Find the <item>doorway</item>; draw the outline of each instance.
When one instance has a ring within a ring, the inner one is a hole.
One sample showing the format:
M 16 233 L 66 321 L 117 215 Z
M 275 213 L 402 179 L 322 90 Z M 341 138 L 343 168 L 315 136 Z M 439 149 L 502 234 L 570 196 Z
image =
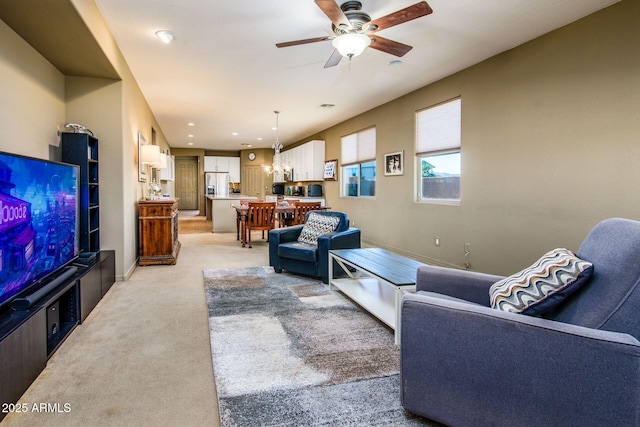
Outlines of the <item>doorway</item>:
M 179 198 L 178 205 L 178 210 L 199 210 L 198 185 L 198 157 L 176 157 L 175 164 L 175 187 L 176 197 Z
M 242 181 L 243 191 L 247 196 L 255 196 L 259 199 L 264 198 L 264 178 L 265 174 L 262 166 L 256 166 L 246 166 L 244 170 L 244 176 Z

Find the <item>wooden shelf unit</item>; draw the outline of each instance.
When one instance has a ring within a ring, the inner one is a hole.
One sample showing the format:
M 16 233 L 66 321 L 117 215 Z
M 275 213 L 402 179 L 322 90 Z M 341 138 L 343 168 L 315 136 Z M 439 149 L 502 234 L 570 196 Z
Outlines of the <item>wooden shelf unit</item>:
M 138 264 L 142 266 L 147 265 L 170 264 L 176 264 L 178 255 L 181 245 L 178 239 L 178 198 L 171 199 L 149 200 L 139 201 L 138 205 L 139 225 L 139 257 Z

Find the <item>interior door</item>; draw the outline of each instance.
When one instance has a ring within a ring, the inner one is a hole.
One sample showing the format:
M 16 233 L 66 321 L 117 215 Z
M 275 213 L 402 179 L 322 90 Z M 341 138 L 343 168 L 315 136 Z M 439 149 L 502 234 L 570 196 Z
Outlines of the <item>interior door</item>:
M 263 167 L 258 165 L 253 166 L 246 166 L 244 170 L 244 178 L 242 181 L 243 193 L 249 196 L 255 196 L 259 199 L 264 199 L 264 189 L 263 191 L 265 173 Z
M 178 205 L 179 210 L 199 210 L 198 199 L 198 161 L 197 157 L 176 157 L 175 164 L 175 186 L 176 196 L 179 198 Z

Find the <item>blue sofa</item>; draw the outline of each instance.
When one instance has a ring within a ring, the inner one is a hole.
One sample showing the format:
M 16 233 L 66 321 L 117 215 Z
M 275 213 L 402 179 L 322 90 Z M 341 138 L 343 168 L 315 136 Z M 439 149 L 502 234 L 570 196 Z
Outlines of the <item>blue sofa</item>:
M 489 288 L 500 276 L 429 266 L 420 268 L 417 274 L 417 293 L 403 297 L 401 316 L 401 402 L 406 411 L 452 426 L 640 426 L 640 271 L 640 222 L 616 218 L 602 221 L 589 233 L 575 255 L 593 264 L 593 273 L 587 282 L 552 311 L 537 317 L 497 310 L 489 306 Z
M 313 213 L 317 215 L 337 217 L 339 221 L 334 232 L 318 236 L 317 244 L 311 244 L 298 241 L 299 237 L 304 225 L 276 229 L 269 231 L 269 256 L 270 264 L 278 274 L 284 270 L 292 272 L 321 278 L 324 283 L 328 283 L 328 250 L 336 249 L 360 248 L 360 230 L 349 226 L 349 219 L 345 213 L 329 211 L 315 211 L 307 213 L 307 218 Z

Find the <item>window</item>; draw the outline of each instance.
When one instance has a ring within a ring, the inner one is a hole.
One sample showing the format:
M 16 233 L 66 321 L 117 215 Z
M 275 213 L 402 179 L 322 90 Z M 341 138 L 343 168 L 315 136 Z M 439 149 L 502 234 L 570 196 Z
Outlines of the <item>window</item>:
M 460 142 L 461 138 L 461 99 L 457 98 L 428 108 L 416 113 L 416 145 L 418 192 L 417 201 L 429 201 L 460 202 L 461 158 Z
M 341 193 L 341 197 L 375 197 L 376 168 L 376 129 L 374 127 L 346 136 L 341 139 L 341 151 L 342 169 L 341 178 L 342 182 Z

